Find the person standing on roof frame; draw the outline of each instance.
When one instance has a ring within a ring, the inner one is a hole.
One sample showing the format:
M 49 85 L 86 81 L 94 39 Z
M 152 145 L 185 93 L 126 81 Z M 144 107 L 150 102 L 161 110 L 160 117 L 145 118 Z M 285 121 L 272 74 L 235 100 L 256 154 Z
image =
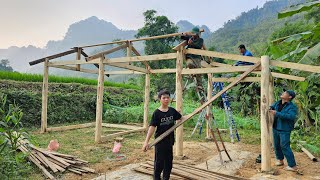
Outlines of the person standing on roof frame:
M 198 27 L 194 27 L 191 32 L 191 34 L 189 34 L 189 33 L 182 36 L 180 38 L 187 41 L 187 48 L 202 49 L 206 49 L 204 44 L 204 40 L 200 37 L 200 30 Z M 186 65 L 189 69 L 200 68 L 201 68 L 201 61 L 203 60 L 201 56 L 200 55 L 188 54 L 186 56 Z M 192 75 L 196 77 L 196 85 L 197 90 L 204 93 L 204 89 L 202 83 L 202 75 L 200 74 L 196 74 L 198 75 Z
M 246 49 L 245 45 L 241 44 L 240 46 L 239 44 L 239 48 L 238 46 L 240 54 L 242 54 L 244 56 L 248 56 L 252 57 L 253 56 L 251 52 Z M 233 65 L 236 66 L 243 66 L 250 65 L 254 65 L 254 63 L 248 62 L 238 61 Z

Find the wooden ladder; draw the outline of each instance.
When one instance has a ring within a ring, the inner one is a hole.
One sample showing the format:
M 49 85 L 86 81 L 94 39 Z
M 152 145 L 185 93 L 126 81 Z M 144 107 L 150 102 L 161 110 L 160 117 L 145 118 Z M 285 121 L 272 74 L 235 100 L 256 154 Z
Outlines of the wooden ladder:
M 211 111 L 210 113 L 207 117 L 207 114 L 205 119 L 209 122 L 208 123 L 210 132 L 212 136 L 214 142 L 217 148 L 219 154 L 221 165 L 225 164 L 224 163 L 222 156 L 222 152 L 225 152 L 231 162 L 232 160 L 224 144 L 224 142 L 221 136 L 219 129 L 212 113 Z M 201 105 L 208 101 L 205 92 L 204 94 L 204 89 L 200 90 L 199 89 L 197 86 L 197 82 L 195 77 L 194 76 L 194 81 L 196 85 L 196 91 L 200 101 Z M 215 132 L 219 135 L 218 136 L 220 142 L 222 146 L 222 148 L 220 148 L 219 144 L 216 137 Z M 212 121 L 215 127 L 213 129 L 211 122 Z

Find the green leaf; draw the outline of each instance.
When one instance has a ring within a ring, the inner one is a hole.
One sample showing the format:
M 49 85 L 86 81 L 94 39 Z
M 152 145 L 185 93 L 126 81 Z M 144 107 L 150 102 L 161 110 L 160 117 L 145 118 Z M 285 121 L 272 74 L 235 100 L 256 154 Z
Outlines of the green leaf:
M 278 19 L 279 19 L 291 16 L 295 14 L 310 10 L 311 9 L 314 7 L 319 6 L 320 8 L 320 1 L 313 1 L 315 2 L 310 2 L 296 5 L 292 6 L 285 10 L 279 13 L 278 14 Z
M 308 47 L 305 47 L 301 48 L 297 48 L 296 50 L 289 52 L 291 53 L 286 54 L 276 60 L 280 60 L 281 61 L 287 59 L 293 55 L 302 53 L 303 52 L 308 50 Z
M 298 83 L 300 90 L 305 93 L 308 87 L 309 83 L 306 81 L 302 81 Z
M 320 43 L 318 43 L 318 44 L 309 49 L 308 50 L 299 62 L 300 63 L 305 63 L 310 64 L 314 63 L 316 59 L 320 56 Z
M 302 32 L 302 33 L 295 34 L 288 36 L 279 38 L 272 41 L 273 44 L 278 44 L 283 42 L 290 43 L 294 41 L 298 41 L 302 39 L 306 39 L 310 37 L 315 32 L 307 31 L 306 32 Z
M 298 33 L 300 34 L 295 34 L 290 36 L 285 40 L 284 41 L 284 42 L 289 43 L 293 42 L 294 41 L 298 41 L 302 39 L 306 39 L 310 37 L 313 33 L 310 31 L 306 31 L 308 32 Z
M 270 44 L 268 51 L 269 49 L 269 51 L 272 55 L 274 59 L 276 59 L 284 55 L 283 51 L 277 46 L 271 45 Z
M 317 25 L 313 27 L 312 31 L 314 35 L 313 36 L 313 40 L 318 40 L 320 37 L 320 23 L 317 24 Z

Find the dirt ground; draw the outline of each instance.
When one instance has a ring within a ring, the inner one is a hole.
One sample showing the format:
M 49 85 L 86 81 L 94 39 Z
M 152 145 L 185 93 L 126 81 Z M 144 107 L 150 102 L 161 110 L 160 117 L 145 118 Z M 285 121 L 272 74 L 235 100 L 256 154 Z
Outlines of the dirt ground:
M 260 151 L 260 147 L 256 145 L 251 145 L 239 143 L 232 144 L 226 143 L 228 151 L 235 162 L 228 162 L 226 156 L 222 157 L 226 161 L 223 167 L 221 166 L 217 155 L 217 151 L 213 142 L 184 142 L 184 151 L 185 157 L 183 160 L 175 158 L 175 160 L 178 160 L 190 165 L 196 165 L 205 168 L 206 160 L 210 170 L 218 171 L 227 174 L 231 174 L 250 179 L 299 179 L 303 180 L 306 179 L 315 180 L 320 179 L 320 162 L 312 162 L 304 153 L 294 152 L 298 166 L 303 175 L 299 175 L 293 172 L 288 172 L 282 169 L 286 166 L 280 167 L 273 166 L 273 174 L 260 173 L 260 164 L 255 163 L 255 159 Z M 130 164 L 134 165 L 148 160 L 152 160 L 154 156 L 154 152 L 153 150 L 143 153 L 140 148 L 142 146 L 142 142 L 137 142 L 140 146 L 131 150 L 131 152 L 126 154 L 126 159 L 122 161 L 110 161 L 106 159 L 98 163 L 90 165 L 90 167 L 96 170 L 97 174 L 86 174 L 82 176 L 76 175 L 72 173 L 67 173 L 62 179 L 93 179 L 99 177 L 108 177 L 108 173 L 117 174 L 121 177 L 121 173 L 130 174 L 130 173 L 134 174 L 135 179 L 145 179 L 146 175 L 140 175 L 134 172 L 129 168 Z M 272 154 L 272 164 L 274 164 L 274 154 Z M 123 167 L 127 166 L 123 171 Z

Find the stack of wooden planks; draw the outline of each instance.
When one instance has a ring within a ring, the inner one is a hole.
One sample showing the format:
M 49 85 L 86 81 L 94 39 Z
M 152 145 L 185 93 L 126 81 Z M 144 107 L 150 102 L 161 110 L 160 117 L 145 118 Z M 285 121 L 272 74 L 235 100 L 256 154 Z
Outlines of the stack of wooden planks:
M 170 178 L 173 180 L 181 180 L 185 179 L 196 180 L 213 179 L 220 180 L 243 180 L 244 178 L 237 177 L 220 173 L 215 172 L 199 168 L 181 163 L 177 162 L 174 162 Z M 154 167 L 154 163 L 151 161 L 147 161 L 146 163 L 142 163 L 139 167 L 135 168 L 133 168 L 134 171 L 139 172 L 144 174 L 153 175 Z
M 77 174 L 81 175 L 84 173 L 93 173 L 96 171 L 93 169 L 91 169 L 87 167 L 83 167 L 88 163 L 88 161 L 82 160 L 76 157 L 71 155 L 63 154 L 57 152 L 49 151 L 42 149 L 36 147 L 26 140 L 19 139 L 19 150 L 28 155 L 28 159 L 32 162 L 39 168 L 41 169 L 41 170 L 47 178 L 51 179 L 55 179 L 55 177 L 48 171 L 52 171 L 53 173 L 69 171 Z

